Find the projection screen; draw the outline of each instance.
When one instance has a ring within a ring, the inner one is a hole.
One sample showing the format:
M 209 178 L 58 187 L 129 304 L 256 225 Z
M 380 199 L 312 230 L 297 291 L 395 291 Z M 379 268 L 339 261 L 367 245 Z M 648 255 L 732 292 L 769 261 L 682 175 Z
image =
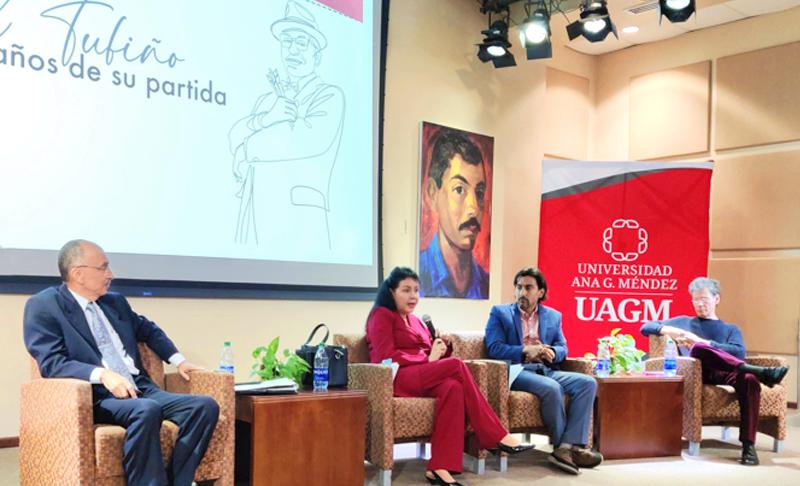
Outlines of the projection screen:
M 19 277 L 57 277 L 56 251 L 69 239 L 82 238 L 97 242 L 108 252 L 115 277 L 127 281 L 180 283 L 286 288 L 376 288 L 379 276 L 379 102 L 381 95 L 381 0 L 248 0 L 234 1 L 90 0 L 0 0 L 0 276 L 6 285 Z

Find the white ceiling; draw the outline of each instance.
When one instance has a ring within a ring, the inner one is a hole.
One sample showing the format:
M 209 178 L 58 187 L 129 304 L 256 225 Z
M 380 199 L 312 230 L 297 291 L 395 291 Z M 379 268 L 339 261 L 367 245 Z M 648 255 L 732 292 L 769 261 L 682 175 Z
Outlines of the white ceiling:
M 603 42 L 591 43 L 581 37 L 568 41 L 565 31 L 566 25 L 578 18 L 578 10 L 569 12 L 566 19 L 562 14 L 553 14 L 551 21 L 553 41 L 585 54 L 598 55 L 618 50 L 638 44 L 657 41 L 677 36 L 684 33 L 743 19 L 749 17 L 766 14 L 800 6 L 800 0 L 696 0 L 697 12 L 685 22 L 672 24 L 664 17 L 659 25 L 658 8 L 652 8 L 638 14 L 631 13 L 629 9 L 637 7 L 657 5 L 657 0 L 608 0 L 609 13 L 618 31 L 619 39 L 610 34 Z M 623 27 L 634 25 L 641 29 L 636 33 L 629 34 L 622 32 Z

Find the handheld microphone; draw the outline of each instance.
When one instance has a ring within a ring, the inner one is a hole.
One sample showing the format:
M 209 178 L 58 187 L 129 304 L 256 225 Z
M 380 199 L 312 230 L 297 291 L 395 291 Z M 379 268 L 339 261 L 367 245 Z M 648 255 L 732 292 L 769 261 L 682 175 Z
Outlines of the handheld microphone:
M 431 318 L 428 314 L 424 314 L 421 319 L 425 324 L 426 325 L 431 336 L 431 339 L 434 340 L 436 339 L 436 332 L 432 322 Z

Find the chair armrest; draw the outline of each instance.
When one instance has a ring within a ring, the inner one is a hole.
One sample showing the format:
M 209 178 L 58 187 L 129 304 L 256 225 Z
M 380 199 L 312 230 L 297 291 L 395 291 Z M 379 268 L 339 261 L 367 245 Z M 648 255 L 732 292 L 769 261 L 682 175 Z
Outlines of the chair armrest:
M 471 360 L 467 363 L 480 363 L 484 367 L 487 381 L 485 390 L 481 390 L 492 408 L 504 426 L 508 425 L 508 401 L 509 391 L 508 376 L 509 372 L 508 365 L 505 361 L 488 359 L 482 359 L 478 360 Z
M 348 367 L 348 389 L 363 390 L 367 391 L 367 456 L 372 462 L 379 461 L 386 461 L 391 464 L 391 446 L 394 442 L 393 411 L 393 388 L 392 367 L 384 365 L 367 363 L 350 363 Z
M 591 360 L 584 358 L 567 358 L 559 365 L 563 371 L 577 372 L 589 375 L 593 375 L 594 370 L 592 364 Z
M 179 373 L 175 372 L 165 374 L 165 387 L 167 392 L 210 396 L 216 401 L 220 408 L 220 419 L 230 417 L 235 420 L 235 403 L 234 376 L 229 373 L 225 373 L 214 371 L 198 370 L 190 372 L 190 381 L 185 380 Z
M 57 478 L 65 484 L 94 484 L 95 449 L 92 395 L 92 386 L 89 382 L 77 379 L 49 378 L 33 380 L 21 385 L 20 416 L 20 479 L 23 484 L 44 484 Z
M 781 357 L 762 355 L 755 355 L 751 356 L 747 356 L 746 361 L 748 364 L 765 367 L 771 367 L 786 366 L 786 360 Z

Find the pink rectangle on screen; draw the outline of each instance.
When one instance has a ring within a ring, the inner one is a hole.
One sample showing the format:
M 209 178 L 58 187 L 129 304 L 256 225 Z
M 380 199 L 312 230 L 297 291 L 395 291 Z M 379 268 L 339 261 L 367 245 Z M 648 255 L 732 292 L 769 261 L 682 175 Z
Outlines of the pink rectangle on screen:
M 363 22 L 363 7 L 362 0 L 318 0 L 316 1 L 331 8 L 339 12 L 360 22 Z

